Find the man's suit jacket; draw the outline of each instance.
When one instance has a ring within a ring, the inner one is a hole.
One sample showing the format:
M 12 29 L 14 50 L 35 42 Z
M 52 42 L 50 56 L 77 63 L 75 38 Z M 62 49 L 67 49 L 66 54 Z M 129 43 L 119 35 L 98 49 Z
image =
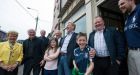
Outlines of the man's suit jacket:
M 125 46 L 123 37 L 121 35 L 116 29 L 117 28 L 110 27 L 106 27 L 103 32 L 104 38 L 105 38 L 105 42 L 107 46 L 108 51 L 109 50 L 111 61 L 112 63 L 116 63 L 116 59 L 120 61 L 122 61 L 124 59 L 125 55 L 125 47 L 123 46 Z M 93 48 L 94 48 L 94 36 L 96 31 L 92 31 L 94 32 L 91 32 L 89 37 L 88 44 L 90 46 Z M 95 58 L 96 60 L 96 55 Z
M 43 49 L 42 40 L 36 37 L 34 39 L 30 40 L 31 39 L 26 39 L 23 43 L 23 49 L 24 57 L 24 61 L 22 62 L 25 62 L 29 60 L 33 60 L 35 64 L 36 63 L 39 63 L 43 58 L 44 53 Z M 32 43 L 32 49 L 33 51 L 30 50 L 31 48 L 30 49 L 31 45 Z
M 75 56 L 73 55 L 74 49 L 78 47 L 78 44 L 76 43 L 76 36 L 77 36 L 77 33 L 74 32 L 72 35 L 72 36 L 69 42 L 68 47 L 67 47 L 67 59 L 68 59 L 68 63 L 70 68 L 72 69 L 73 68 L 73 64 L 72 61 L 73 61 L 73 57 Z M 65 40 L 66 36 L 61 40 L 61 42 L 60 42 L 60 48 L 61 48 L 64 42 L 64 40 Z M 61 50 L 61 49 L 60 49 Z
M 46 51 L 49 44 L 49 38 L 43 37 L 39 37 L 42 41 L 42 46 L 43 44 L 42 48 L 43 46 L 43 51 L 45 54 L 45 50 Z
M 60 47 L 62 43 L 63 37 L 61 37 L 58 39 L 58 43 L 59 47 Z

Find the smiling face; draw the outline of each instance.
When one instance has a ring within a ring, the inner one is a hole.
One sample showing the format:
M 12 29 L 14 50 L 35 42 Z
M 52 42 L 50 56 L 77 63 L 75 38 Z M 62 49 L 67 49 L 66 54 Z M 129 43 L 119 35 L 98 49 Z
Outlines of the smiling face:
M 85 36 L 81 36 L 77 38 L 77 44 L 79 45 L 80 49 L 84 49 L 87 44 L 87 40 Z
M 8 39 L 10 43 L 15 43 L 17 39 L 17 34 L 11 33 L 8 35 Z
M 75 30 L 75 24 L 71 22 L 69 22 L 66 28 L 68 33 L 69 33 Z
M 46 31 L 45 30 L 41 30 L 40 33 L 42 37 L 45 37 Z
M 96 17 L 94 21 L 95 27 L 98 31 L 102 30 L 105 26 L 104 25 L 104 19 L 103 21 L 102 17 Z
M 35 30 L 31 29 L 29 31 L 28 29 L 28 34 L 30 39 L 33 39 L 34 38 L 36 34 Z
M 124 13 L 130 13 L 132 10 L 132 4 L 135 2 L 132 0 L 119 0 L 118 5 L 120 9 L 122 12 L 122 13 L 126 14 Z
M 51 40 L 50 45 L 52 48 L 55 48 L 57 44 L 55 40 Z
M 58 40 L 61 36 L 63 34 L 58 30 L 56 30 L 55 32 L 55 36 Z

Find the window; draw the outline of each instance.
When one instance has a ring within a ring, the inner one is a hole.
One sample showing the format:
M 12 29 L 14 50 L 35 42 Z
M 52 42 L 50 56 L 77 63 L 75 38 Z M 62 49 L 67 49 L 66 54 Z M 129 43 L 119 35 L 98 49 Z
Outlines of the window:
M 75 32 L 80 33 L 78 32 L 82 32 L 86 33 L 86 15 L 85 15 L 81 17 L 73 23 L 77 24 L 76 25 L 76 27 Z

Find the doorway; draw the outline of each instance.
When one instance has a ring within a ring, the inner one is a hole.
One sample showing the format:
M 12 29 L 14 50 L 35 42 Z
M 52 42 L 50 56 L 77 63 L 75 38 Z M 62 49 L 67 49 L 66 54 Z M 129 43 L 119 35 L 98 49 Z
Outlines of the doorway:
M 105 24 L 107 26 L 116 27 L 119 31 L 123 31 L 124 25 L 124 17 L 120 10 L 119 11 L 118 4 L 118 0 L 108 0 L 106 1 L 100 5 L 98 7 L 100 11 L 100 15 L 104 18 Z

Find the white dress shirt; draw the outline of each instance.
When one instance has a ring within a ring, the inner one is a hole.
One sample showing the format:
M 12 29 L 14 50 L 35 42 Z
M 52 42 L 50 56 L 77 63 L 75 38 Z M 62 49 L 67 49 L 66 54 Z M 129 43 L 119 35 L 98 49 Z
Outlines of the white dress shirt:
M 96 51 L 96 55 L 100 57 L 104 57 L 109 56 L 109 52 L 107 48 L 107 47 L 103 33 L 103 30 L 99 31 L 96 31 L 94 38 L 94 47 Z
M 67 48 L 71 38 L 73 33 L 69 33 L 69 35 L 68 33 L 64 40 L 64 42 L 61 49 L 61 52 L 66 53 L 67 53 Z

